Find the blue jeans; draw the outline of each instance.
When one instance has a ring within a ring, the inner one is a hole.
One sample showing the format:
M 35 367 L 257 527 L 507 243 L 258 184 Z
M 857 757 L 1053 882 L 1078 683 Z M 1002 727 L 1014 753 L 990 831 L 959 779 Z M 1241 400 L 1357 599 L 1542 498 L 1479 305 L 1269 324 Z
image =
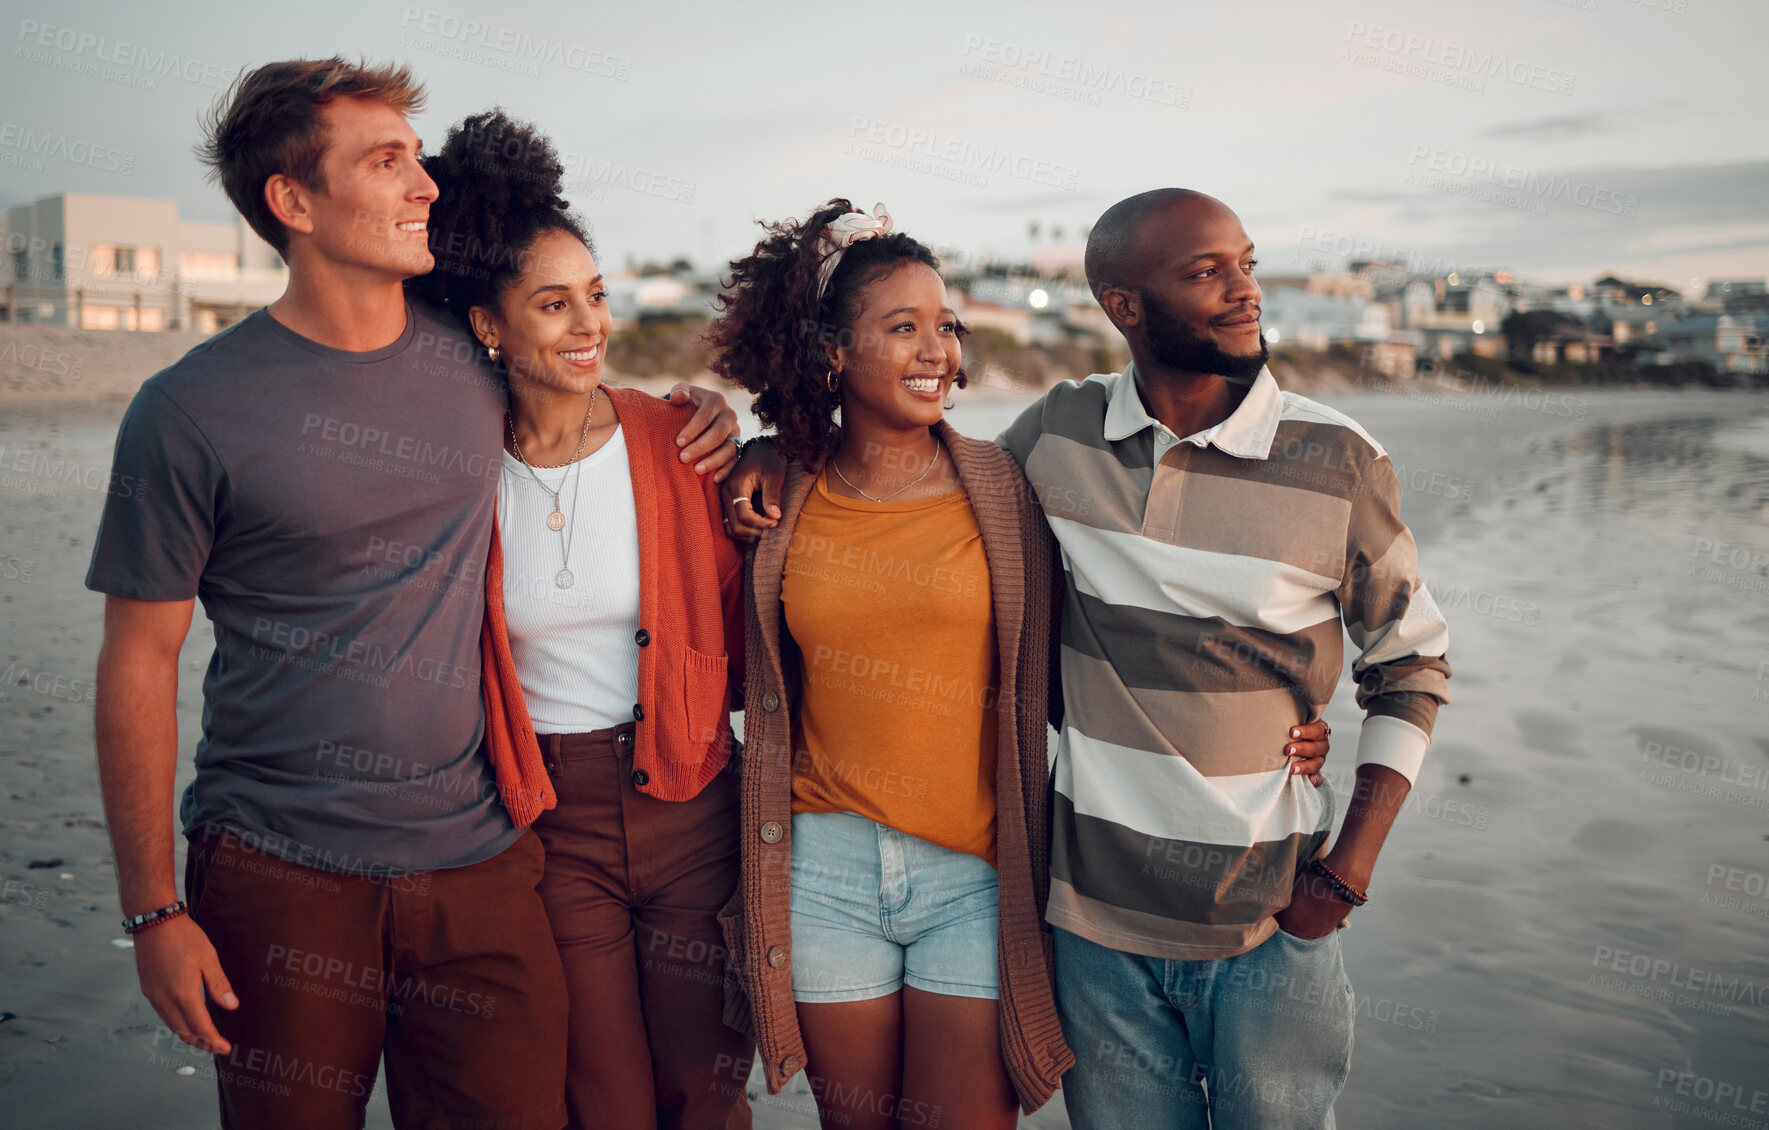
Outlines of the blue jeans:
M 1333 1104 L 1347 1077 L 1352 1044 L 1354 997 L 1343 966 L 1338 929 L 1322 939 L 1304 940 L 1278 931 L 1255 949 L 1231 958 L 1189 961 L 1158 959 L 1111 949 L 1057 927 L 1054 931 L 1058 1006 L 1063 1032 L 1078 1061 L 1061 1084 L 1066 1107 L 1075 1130 L 1206 1130 L 1332 1130 Z

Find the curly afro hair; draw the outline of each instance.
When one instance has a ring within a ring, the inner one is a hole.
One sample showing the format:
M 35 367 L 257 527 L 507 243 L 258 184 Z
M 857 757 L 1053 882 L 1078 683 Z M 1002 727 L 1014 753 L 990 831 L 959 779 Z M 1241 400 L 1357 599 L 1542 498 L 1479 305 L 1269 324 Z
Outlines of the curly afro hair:
M 468 117 L 451 127 L 441 148 L 421 162 L 440 190 L 429 214 L 429 246 L 437 262 L 433 272 L 409 282 L 412 292 L 448 309 L 464 321 L 472 305 L 496 309 L 502 293 L 522 275 L 528 251 L 539 236 L 552 231 L 570 232 L 594 252 L 592 241 L 561 195 L 565 173 L 550 141 L 531 124 L 514 119 L 497 108 Z
M 833 451 L 840 432 L 834 420 L 841 397 L 827 386 L 828 344 L 846 334 L 859 311 L 861 290 L 905 262 L 918 262 L 938 271 L 939 259 L 928 247 L 901 232 L 850 244 L 836 267 L 825 295 L 819 299 L 817 277 L 823 258 L 818 244 L 823 228 L 842 215 L 856 210 L 849 200 L 836 197 L 801 222 L 762 223 L 766 235 L 749 256 L 730 262 L 731 282 L 717 301 L 720 312 L 704 336 L 714 352 L 713 371 L 755 395 L 753 410 L 765 426 L 776 428 L 781 455 L 810 467 L 819 464 Z

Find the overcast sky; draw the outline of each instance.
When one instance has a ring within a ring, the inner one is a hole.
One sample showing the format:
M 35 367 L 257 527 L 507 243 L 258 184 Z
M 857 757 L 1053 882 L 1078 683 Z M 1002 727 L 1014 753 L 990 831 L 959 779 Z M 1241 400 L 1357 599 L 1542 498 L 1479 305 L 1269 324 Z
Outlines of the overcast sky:
M 803 213 L 832 194 L 887 204 L 905 231 L 965 255 L 1023 257 L 1060 229 L 1068 244 L 1114 200 L 1151 187 L 1179 184 L 1216 194 L 1240 213 L 1269 273 L 1332 265 L 1361 247 L 1416 257 L 1420 266 L 1505 266 L 1551 282 L 1581 281 L 1612 270 L 1686 289 L 1699 279 L 1769 275 L 1769 2 L 1760 0 L 1493 0 L 1483 3 L 1358 0 L 1043 4 L 519 3 L 381 3 L 374 0 L 310 0 L 277 6 L 185 0 L 175 5 L 0 0 L 9 44 L 0 74 L 0 204 L 68 190 L 174 198 L 187 218 L 224 219 L 232 212 L 190 155 L 200 113 L 235 71 L 278 58 L 339 53 L 410 61 L 433 95 L 415 128 L 430 146 L 462 115 L 497 104 L 546 127 L 572 164 L 573 202 L 594 227 L 605 265 L 685 255 L 703 264 L 746 250 L 759 219 Z M 32 153 L 24 134 L 64 142 Z

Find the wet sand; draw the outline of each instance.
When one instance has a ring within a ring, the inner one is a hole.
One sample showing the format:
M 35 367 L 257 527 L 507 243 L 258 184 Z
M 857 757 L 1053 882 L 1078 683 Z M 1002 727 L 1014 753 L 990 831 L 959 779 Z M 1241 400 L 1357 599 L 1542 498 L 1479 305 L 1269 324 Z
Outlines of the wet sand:
M 1370 906 L 1356 913 L 1344 949 L 1358 1001 L 1356 1053 L 1338 1119 L 1346 1127 L 1693 1127 L 1769 1123 L 1752 1098 L 1769 1080 L 1769 670 L 1769 398 L 1702 392 L 1573 393 L 1569 398 L 1322 396 L 1360 420 L 1395 456 L 1428 582 L 1451 623 L 1454 703 L 1441 713 L 1433 750 L 1379 865 Z M 90 702 L 102 600 L 82 588 L 121 401 L 92 404 L 9 405 L 0 426 L 0 649 L 7 672 L 0 686 L 0 970 L 0 1105 L 10 1126 L 190 1128 L 216 1124 L 208 1062 L 165 1036 L 136 990 L 132 953 L 120 947 L 113 874 L 93 765 Z M 194 743 L 209 636 L 201 618 L 186 646 L 179 708 L 184 746 Z M 1024 399 L 962 395 L 954 420 L 968 434 L 993 436 Z M 1328 772 L 1342 791 L 1350 781 L 1358 714 L 1346 685 L 1327 714 L 1341 738 Z M 755 1099 L 758 1127 L 815 1126 L 814 1106 L 804 1092 Z M 1022 1124 L 1066 1126 L 1059 1100 Z M 391 1125 L 377 1093 L 369 1125 Z

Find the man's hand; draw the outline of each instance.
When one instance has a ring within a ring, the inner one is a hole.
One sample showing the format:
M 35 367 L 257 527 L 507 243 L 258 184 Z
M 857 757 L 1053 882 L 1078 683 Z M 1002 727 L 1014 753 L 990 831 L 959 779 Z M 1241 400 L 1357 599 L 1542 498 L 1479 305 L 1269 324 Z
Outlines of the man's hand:
M 1299 725 L 1290 729 L 1288 736 L 1290 740 L 1285 749 L 1285 754 L 1292 760 L 1288 771 L 1293 775 L 1299 774 L 1306 775 L 1312 784 L 1318 787 L 1324 782 L 1320 774 L 1330 749 L 1329 728 L 1323 720 Z
M 205 1001 L 210 1000 L 230 1011 L 240 1004 L 221 968 L 217 953 L 204 932 L 187 914 L 134 934 L 135 956 L 141 989 L 163 1023 L 185 1043 L 216 1054 L 228 1054 L 232 1047 L 215 1026 Z
M 777 525 L 782 512 L 778 502 L 785 474 L 785 463 L 772 442 L 754 441 L 747 445 L 740 460 L 721 487 L 727 532 L 735 541 L 754 542 L 767 530 Z M 754 499 L 759 490 L 761 500 L 759 513 Z
M 665 397 L 672 404 L 692 404 L 696 411 L 675 439 L 681 449 L 679 457 L 684 462 L 698 461 L 693 469 L 700 474 L 714 472 L 714 481 L 722 483 L 730 473 L 737 454 L 735 439 L 740 430 L 737 415 L 719 392 L 678 382 Z
M 1353 907 L 1338 897 L 1324 879 L 1307 868 L 1305 863 L 1295 880 L 1290 904 L 1274 916 L 1278 926 L 1284 932 L 1305 940 L 1322 938 L 1340 925 Z
M 1380 850 L 1411 786 L 1406 777 L 1385 765 L 1366 763 L 1358 768 L 1355 785 L 1338 838 L 1322 862 L 1355 889 L 1367 891 Z M 1334 893 L 1332 886 L 1305 866 L 1294 882 L 1291 904 L 1275 916 L 1280 929 L 1304 939 L 1320 938 L 1344 919 L 1352 907 Z

